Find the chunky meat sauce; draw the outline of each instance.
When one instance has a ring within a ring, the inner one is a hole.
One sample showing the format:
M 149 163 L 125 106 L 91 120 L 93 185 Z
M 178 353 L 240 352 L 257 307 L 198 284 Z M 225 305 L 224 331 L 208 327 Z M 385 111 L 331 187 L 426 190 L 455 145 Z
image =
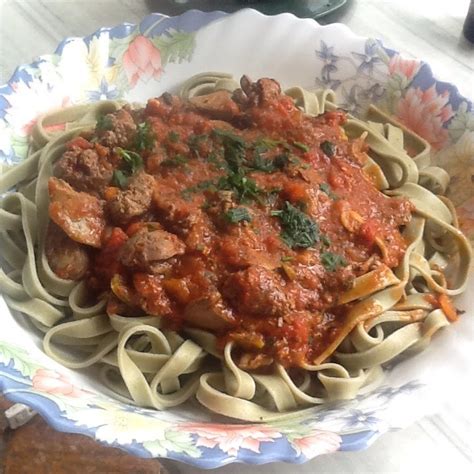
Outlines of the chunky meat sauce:
M 276 361 L 290 368 L 313 362 L 339 333 L 350 305 L 338 306 L 338 296 L 352 286 L 355 278 L 381 266 L 396 267 L 407 248 L 399 230 L 411 217 L 412 205 L 404 199 L 389 198 L 380 193 L 363 170 L 367 149 L 362 139 L 348 139 L 342 128 L 347 116 L 341 111 L 332 111 L 313 118 L 302 113 L 274 80 L 264 78 L 252 84 L 244 75 L 240 89 L 232 94 L 222 91 L 184 101 L 169 94 L 148 101 L 145 109 L 135 110 L 127 107 L 99 119 L 96 129 L 70 141 L 49 182 L 51 229 L 46 252 L 52 269 L 62 278 L 84 279 L 95 298 L 107 297 L 107 311 L 132 317 L 147 314 L 163 318 L 168 327 L 179 331 L 188 325 L 214 332 L 221 350 L 227 341 L 234 341 L 236 359 L 242 368 L 262 370 Z

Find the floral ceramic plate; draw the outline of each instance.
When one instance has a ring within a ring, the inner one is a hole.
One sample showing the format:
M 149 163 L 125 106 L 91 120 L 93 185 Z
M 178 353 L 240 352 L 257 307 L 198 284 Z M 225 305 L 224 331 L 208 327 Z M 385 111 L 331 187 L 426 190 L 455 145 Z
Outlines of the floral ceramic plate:
M 198 72 L 213 70 L 230 72 L 238 77 L 245 72 L 254 78 L 269 76 L 279 79 L 283 86 L 330 87 L 336 91 L 340 105 L 358 115 L 370 103 L 376 103 L 429 141 L 438 152 L 436 159 L 452 175 L 451 196 L 458 209 L 463 229 L 472 239 L 474 235 L 474 195 L 472 181 L 474 170 L 474 105 L 460 95 L 453 85 L 436 81 L 426 63 L 405 59 L 376 40 L 356 36 L 343 25 L 320 26 L 312 20 L 302 20 L 288 14 L 269 17 L 252 10 L 243 10 L 232 15 L 191 11 L 175 18 L 156 14 L 148 16 L 138 25 L 125 24 L 100 30 L 87 38 L 70 38 L 61 43 L 54 54 L 43 56 L 31 64 L 18 68 L 9 82 L 0 89 L 0 166 L 12 165 L 24 159 L 27 148 L 27 135 L 38 114 L 54 107 L 106 99 L 124 98 L 129 101 L 142 101 L 168 90 L 174 91 L 182 80 Z M 0 339 L 0 387 L 9 399 L 31 405 L 58 430 L 86 434 L 108 445 L 121 448 L 142 457 L 166 457 L 209 469 L 235 461 L 258 464 L 274 461 L 301 463 L 320 454 L 338 450 L 358 450 L 366 447 L 383 432 L 402 427 L 435 409 L 446 392 L 455 393 L 462 380 L 471 380 L 473 328 L 467 314 L 456 324 L 443 331 L 425 352 L 388 369 L 383 385 L 374 391 L 351 401 L 317 408 L 310 414 L 290 421 L 262 424 L 231 424 L 194 406 L 162 412 L 128 406 L 111 398 L 93 382 L 92 374 L 69 371 L 46 357 L 41 350 L 41 341 L 29 333 L 20 315 L 13 316 L 1 298 L 2 332 Z M 457 304 L 467 310 L 472 309 L 472 287 Z

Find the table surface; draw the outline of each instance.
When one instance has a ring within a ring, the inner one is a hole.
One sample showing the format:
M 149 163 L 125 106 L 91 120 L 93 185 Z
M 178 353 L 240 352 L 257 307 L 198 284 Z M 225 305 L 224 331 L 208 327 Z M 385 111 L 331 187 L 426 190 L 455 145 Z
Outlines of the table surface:
M 461 34 L 463 21 L 469 6 L 469 0 L 349 0 L 345 7 L 319 21 L 346 23 L 355 33 L 382 39 L 385 45 L 411 56 L 422 58 L 430 64 L 438 78 L 456 83 L 463 95 L 474 99 L 474 45 L 466 41 Z M 472 472 L 474 447 L 474 412 L 471 404 L 462 404 L 453 401 L 440 407 L 438 414 L 423 419 L 405 430 L 389 433 L 381 437 L 366 451 L 338 453 L 320 457 L 302 466 L 290 466 L 293 473 L 399 473 L 420 472 L 441 473 L 452 472 L 458 474 Z M 0 0 L 0 84 L 6 82 L 18 64 L 30 62 L 35 56 L 53 51 L 59 41 L 68 36 L 83 36 L 91 33 L 101 26 L 111 26 L 125 21 L 136 22 L 148 13 L 168 7 L 170 2 L 159 0 Z M 223 473 L 283 473 L 290 467 L 281 463 L 261 466 L 229 465 L 214 472 Z M 27 471 L 23 468 L 16 471 L 9 455 L 10 444 L 4 445 L 0 439 L 0 454 L 5 474 Z M 202 470 L 175 463 L 163 462 L 169 473 L 196 473 Z M 77 436 L 77 444 L 84 442 L 80 436 L 58 434 L 54 442 L 74 443 L 75 438 L 64 437 Z M 84 472 L 102 472 L 81 464 L 67 469 L 67 473 Z M 31 472 L 53 472 L 46 466 L 52 466 L 47 454 L 42 461 L 43 468 L 36 466 Z M 142 466 L 133 472 L 160 472 L 156 463 Z M 97 459 L 102 459 L 103 451 L 96 451 Z M 57 451 L 49 456 L 59 455 Z M 10 464 L 4 464 L 10 458 Z

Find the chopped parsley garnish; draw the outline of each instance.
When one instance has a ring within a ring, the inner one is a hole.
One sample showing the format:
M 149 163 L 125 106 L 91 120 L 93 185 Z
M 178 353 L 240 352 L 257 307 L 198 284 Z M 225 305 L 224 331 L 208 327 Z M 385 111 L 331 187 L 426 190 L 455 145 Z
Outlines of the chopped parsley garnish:
M 281 140 L 275 140 L 270 138 L 265 137 L 258 139 L 255 145 L 256 150 L 257 149 L 264 150 L 269 150 L 279 145 L 287 145 L 286 143 Z
M 247 145 L 246 144 L 245 140 L 241 137 L 228 130 L 222 129 L 213 129 L 212 133 L 215 135 L 225 139 L 228 139 L 234 142 L 236 142 L 243 146 Z
M 239 207 L 231 209 L 224 214 L 225 218 L 231 223 L 238 223 L 244 221 L 249 222 L 251 221 L 251 217 L 249 213 L 247 208 L 243 207 Z
M 287 166 L 290 160 L 289 156 L 285 153 L 284 153 L 277 155 L 273 160 L 274 166 L 279 169 L 283 169 L 286 165 Z
M 327 236 L 323 234 L 321 236 L 321 243 L 325 246 L 329 247 L 331 244 L 331 239 Z
M 192 134 L 188 139 L 188 145 L 191 149 L 195 150 L 198 147 L 199 143 L 207 139 L 209 135 L 203 134 Z
M 131 173 L 129 174 L 134 174 L 139 168 L 143 167 L 143 161 L 141 156 L 136 152 L 119 148 L 115 150 L 122 159 L 125 164 L 125 169 Z
M 300 149 L 305 152 L 308 152 L 310 148 L 305 144 L 294 140 L 293 145 L 294 146 Z
M 218 158 L 217 154 L 213 152 L 212 152 L 206 157 L 207 161 L 211 163 L 215 168 L 219 170 L 223 170 L 228 169 L 228 166 L 226 162 Z
M 170 131 L 168 134 L 168 140 L 173 143 L 177 143 L 179 141 L 180 137 L 179 133 L 178 133 L 175 131 Z
M 305 213 L 287 201 L 285 202 L 282 210 L 272 211 L 271 215 L 280 218 L 282 229 L 281 235 L 282 240 L 291 248 L 307 248 L 312 246 L 320 240 L 319 226 Z
M 115 151 L 122 159 L 122 161 L 119 169 L 114 171 L 113 176 L 112 183 L 121 188 L 125 188 L 128 182 L 128 178 L 135 174 L 139 169 L 143 167 L 143 161 L 141 156 L 137 153 L 133 151 L 127 150 L 120 148 L 116 148 Z
M 276 156 L 272 159 L 265 159 L 256 149 L 255 152 L 253 162 L 247 163 L 247 167 L 253 170 L 262 171 L 262 172 L 271 173 L 282 169 L 289 163 L 290 159 L 288 155 L 284 153 L 280 154 Z
M 326 156 L 330 157 L 330 158 L 334 156 L 335 152 L 335 146 L 332 142 L 328 141 L 323 141 L 320 145 L 321 150 L 325 153 Z
M 155 142 L 155 137 L 149 123 L 148 122 L 145 122 L 138 124 L 137 129 L 135 140 L 135 148 L 140 151 L 148 150 L 149 151 L 153 149 Z
M 257 199 L 261 191 L 254 180 L 246 176 L 245 162 L 247 145 L 244 139 L 227 130 L 218 129 L 214 129 L 213 134 L 221 138 L 224 149 L 224 159 L 229 169 L 227 176 L 221 177 L 217 183 L 217 187 L 222 190 L 232 190 L 238 202 L 246 202 L 251 199 Z
M 231 172 L 227 176 L 220 178 L 217 184 L 217 187 L 222 190 L 232 190 L 234 194 L 239 202 L 247 202 L 252 199 L 257 199 L 261 191 L 254 180 L 245 176 L 245 174 L 238 172 Z
M 290 256 L 284 256 L 281 258 L 281 262 L 284 263 L 290 262 L 294 260 L 294 257 Z
M 306 169 L 310 168 L 312 166 L 308 163 L 304 163 L 301 159 L 294 155 L 290 155 L 288 158 L 288 163 L 293 167 L 299 168 Z
M 188 162 L 188 158 L 182 155 L 178 154 L 171 158 L 165 159 L 161 164 L 162 166 L 169 167 L 176 167 L 187 164 Z
M 268 173 L 273 173 L 276 169 L 274 162 L 274 160 L 269 159 L 265 159 L 261 154 L 256 151 L 253 161 L 247 165 L 252 169 Z
M 330 252 L 321 252 L 321 261 L 325 268 L 330 272 L 334 272 L 337 268 L 347 266 L 347 261 L 341 255 Z
M 108 115 L 102 115 L 98 117 L 96 125 L 96 130 L 103 131 L 112 130 L 113 126 L 113 122 L 111 117 Z
M 324 193 L 329 195 L 331 191 L 329 184 L 325 183 L 321 183 L 319 186 L 319 189 L 324 192 Z
M 215 182 L 212 180 L 205 180 L 200 182 L 193 186 L 186 188 L 180 192 L 184 199 L 190 199 L 192 193 L 195 193 L 206 190 L 215 190 L 216 188 Z
M 128 182 L 128 178 L 124 171 L 118 170 L 114 170 L 113 174 L 112 183 L 116 186 L 120 187 L 122 189 L 126 187 Z
M 231 170 L 235 173 L 239 173 L 242 171 L 241 168 L 244 162 L 245 158 L 245 142 L 241 141 L 240 137 L 233 137 L 225 136 L 223 143 L 224 147 L 224 158 L 228 165 Z M 239 140 L 234 139 L 239 138 Z
M 319 189 L 329 196 L 331 199 L 338 200 L 339 198 L 331 189 L 330 185 L 327 183 L 322 183 L 319 185 Z

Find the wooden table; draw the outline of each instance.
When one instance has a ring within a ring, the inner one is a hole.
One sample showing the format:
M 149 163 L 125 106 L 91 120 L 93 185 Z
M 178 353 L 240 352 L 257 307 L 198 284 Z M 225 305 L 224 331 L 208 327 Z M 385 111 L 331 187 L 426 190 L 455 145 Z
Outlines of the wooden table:
M 256 467 L 252 466 L 233 465 L 218 469 L 219 473 L 283 473 L 290 469 L 298 474 L 309 473 L 446 473 L 461 474 L 473 471 L 474 414 L 471 403 L 459 403 L 455 397 L 452 402 L 440 407 L 439 414 L 425 418 L 405 430 L 386 434 L 380 438 L 367 451 L 338 453 L 318 458 L 302 466 L 275 464 Z M 470 0 L 350 0 L 345 8 L 325 18 L 323 22 L 339 21 L 346 24 L 358 34 L 381 38 L 386 45 L 410 55 L 422 58 L 431 64 L 439 78 L 456 83 L 464 95 L 474 98 L 474 46 L 462 38 L 461 31 Z M 83 36 L 91 33 L 101 26 L 111 26 L 125 21 L 136 22 L 151 11 L 160 11 L 160 0 L 0 0 L 0 83 L 5 82 L 18 64 L 30 62 L 36 55 L 52 52 L 58 42 L 67 36 Z M 110 472 L 159 473 L 159 462 L 134 459 L 118 451 L 101 447 L 83 436 L 54 433 L 38 416 L 35 421 L 16 432 L 4 431 L 0 451 L 5 474 L 20 473 L 74 473 Z M 198 469 L 164 461 L 168 472 L 188 474 L 202 472 Z M 30 442 L 31 449 L 24 448 Z

